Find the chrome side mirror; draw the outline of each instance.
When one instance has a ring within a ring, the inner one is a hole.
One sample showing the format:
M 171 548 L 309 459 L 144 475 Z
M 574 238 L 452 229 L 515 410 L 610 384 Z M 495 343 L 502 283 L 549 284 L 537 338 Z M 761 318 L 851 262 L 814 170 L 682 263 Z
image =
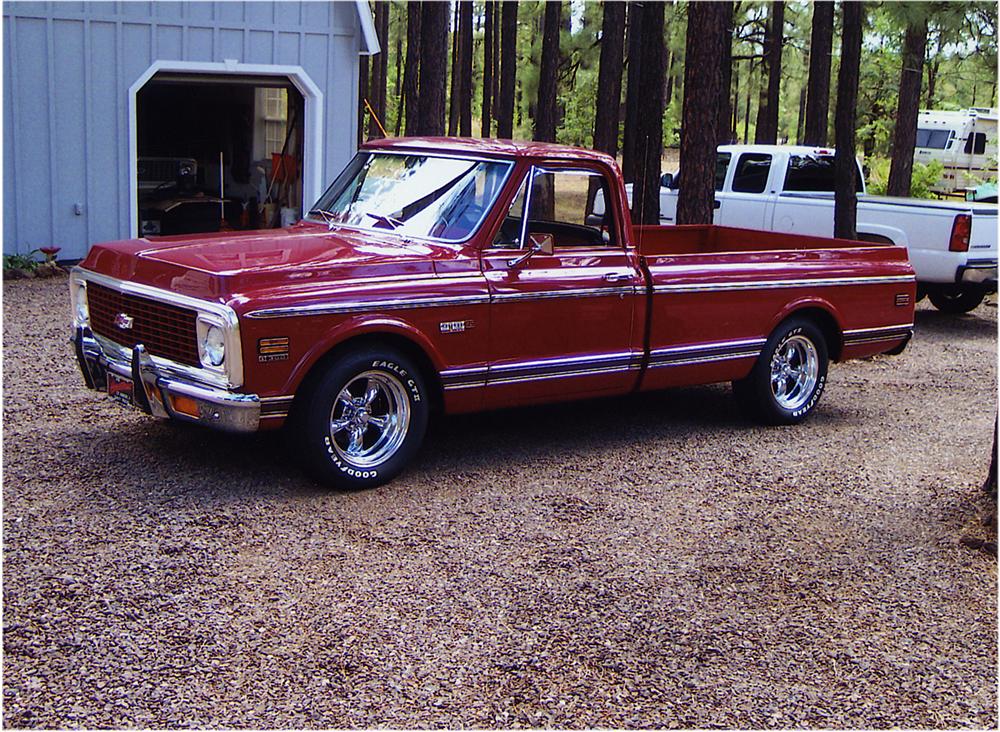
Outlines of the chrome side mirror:
M 525 262 L 534 255 L 538 253 L 548 255 L 552 255 L 554 250 L 554 238 L 551 234 L 535 233 L 528 236 L 529 246 L 524 253 L 515 258 L 508 260 L 507 264 L 509 268 L 516 268 Z

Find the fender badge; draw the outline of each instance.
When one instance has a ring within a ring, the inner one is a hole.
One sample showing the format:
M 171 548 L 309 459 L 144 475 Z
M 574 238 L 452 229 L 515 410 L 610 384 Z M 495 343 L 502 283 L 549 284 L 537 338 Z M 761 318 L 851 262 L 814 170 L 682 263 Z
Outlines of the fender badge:
M 133 329 L 134 318 L 124 313 L 118 313 L 114 320 L 114 325 L 118 328 L 124 330 Z
M 460 321 L 455 321 L 441 322 L 439 327 L 441 333 L 459 333 L 474 328 L 474 321 L 470 320 L 462 320 Z

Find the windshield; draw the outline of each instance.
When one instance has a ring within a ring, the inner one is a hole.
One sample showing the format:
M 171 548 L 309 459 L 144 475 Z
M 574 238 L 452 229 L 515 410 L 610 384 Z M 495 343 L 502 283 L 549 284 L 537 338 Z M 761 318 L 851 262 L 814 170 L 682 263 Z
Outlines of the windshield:
M 321 218 L 331 226 L 340 225 L 369 230 L 391 231 L 407 236 L 448 241 L 463 241 L 474 233 L 497 197 L 513 164 L 509 162 L 493 162 L 413 154 L 399 154 L 380 152 L 360 152 L 325 193 L 310 213 L 314 217 Z

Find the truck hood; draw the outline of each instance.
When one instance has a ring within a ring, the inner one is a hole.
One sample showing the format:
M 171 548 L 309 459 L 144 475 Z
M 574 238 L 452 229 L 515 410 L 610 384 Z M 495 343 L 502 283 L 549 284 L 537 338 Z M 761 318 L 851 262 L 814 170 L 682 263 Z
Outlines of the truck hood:
M 461 245 L 409 240 L 386 233 L 328 229 L 325 225 L 304 222 L 286 229 L 189 235 L 128 240 L 94 245 L 82 265 L 85 269 L 112 277 L 148 285 L 199 298 L 222 302 L 262 289 L 270 290 L 291 285 L 329 285 L 341 280 L 435 273 L 459 257 Z

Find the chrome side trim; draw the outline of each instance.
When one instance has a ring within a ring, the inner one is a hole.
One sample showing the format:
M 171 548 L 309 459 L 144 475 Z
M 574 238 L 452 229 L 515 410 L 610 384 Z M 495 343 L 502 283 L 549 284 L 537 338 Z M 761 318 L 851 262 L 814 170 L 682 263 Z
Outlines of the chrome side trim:
M 730 341 L 713 342 L 705 344 L 698 344 L 683 346 L 670 347 L 652 350 L 650 354 L 651 358 L 656 358 L 660 356 L 670 356 L 676 354 L 681 354 L 705 351 L 713 351 L 729 349 L 745 349 L 751 347 L 762 346 L 766 342 L 766 338 L 755 338 Z
M 844 335 L 845 337 L 862 334 L 879 333 L 889 331 L 912 331 L 914 327 L 914 323 L 903 323 L 886 326 L 864 328 L 845 330 Z
M 72 278 L 86 282 L 92 282 L 124 294 L 145 298 L 216 316 L 224 326 L 226 355 L 224 370 L 215 371 L 206 367 L 196 368 L 162 358 L 152 357 L 158 367 L 167 368 L 206 384 L 228 388 L 236 388 L 242 385 L 244 378 L 239 319 L 232 308 L 219 302 L 204 300 L 154 287 L 113 278 L 76 266 L 71 271 Z M 113 344 L 117 351 L 131 354 L 131 350 L 102 336 L 102 344 Z
M 246 313 L 245 317 L 256 319 L 355 313 L 360 312 L 413 309 L 424 307 L 439 307 L 464 304 L 488 304 L 490 299 L 488 294 L 477 294 L 442 297 L 438 296 L 427 297 L 399 298 L 361 302 L 319 303 L 308 305 L 273 308 L 257 310 Z
M 748 349 L 748 350 L 729 353 L 722 353 L 713 355 L 695 356 L 686 357 L 654 362 L 650 362 L 648 368 L 652 369 L 673 366 L 692 365 L 747 358 L 756 358 L 761 354 L 761 349 Z
M 354 301 L 335 303 L 318 303 L 309 305 L 262 309 L 248 312 L 244 317 L 256 319 L 355 313 L 362 312 L 412 309 L 424 307 L 443 307 L 455 305 L 486 304 L 493 302 L 523 301 L 562 298 L 595 297 L 635 293 L 635 286 L 628 286 L 585 288 L 527 293 L 502 293 L 491 295 L 485 294 L 445 296 L 431 296 L 365 301 Z M 447 280 L 440 283 L 447 284 Z
M 805 279 L 766 280 L 735 282 L 723 282 L 699 284 L 677 284 L 653 285 L 654 294 L 670 294 L 761 289 L 773 289 L 803 287 L 814 287 L 914 283 L 915 277 L 908 275 L 892 276 L 856 277 Z
M 441 371 L 442 382 L 446 390 L 455 390 L 493 385 L 606 373 L 625 372 L 638 369 L 642 362 L 642 352 L 623 351 L 614 353 L 552 358 L 510 363 L 492 367 L 471 367 Z
M 492 299 L 497 302 L 520 301 L 567 298 L 595 297 L 626 294 L 635 294 L 635 286 L 623 286 L 588 288 L 531 292 L 501 293 L 494 294 Z
M 893 341 L 912 338 L 914 328 L 912 324 L 899 325 L 848 330 L 844 332 L 843 341 L 845 346 L 879 342 Z
M 701 344 L 663 348 L 652 351 L 650 355 L 649 368 L 657 368 L 670 366 L 689 365 L 747 358 L 757 358 L 767 340 L 763 338 L 755 338 L 705 344 Z
M 639 365 L 629 365 L 624 367 L 611 367 L 549 373 L 534 375 L 516 376 L 494 379 L 490 379 L 486 382 L 487 386 L 502 385 L 525 382 L 557 379 L 581 376 L 586 376 L 625 372 L 639 370 Z

